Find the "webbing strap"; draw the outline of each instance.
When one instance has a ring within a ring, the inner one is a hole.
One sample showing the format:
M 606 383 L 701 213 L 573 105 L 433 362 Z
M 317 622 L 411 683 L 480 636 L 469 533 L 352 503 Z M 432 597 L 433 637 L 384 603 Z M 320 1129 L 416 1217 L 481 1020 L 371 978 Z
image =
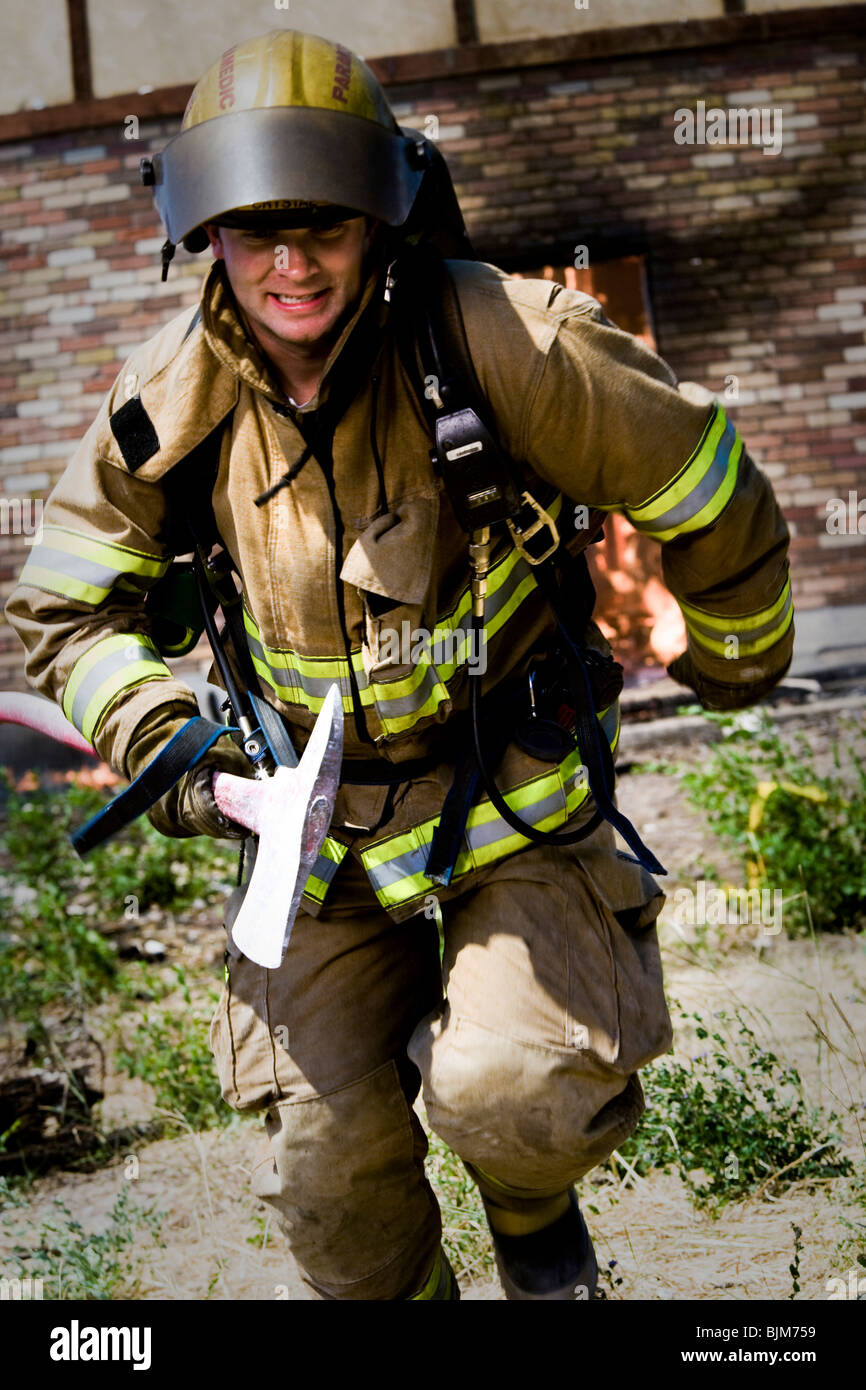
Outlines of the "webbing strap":
M 425 868 L 425 876 L 433 882 L 447 887 L 450 882 L 463 841 L 469 814 L 479 785 L 480 776 L 473 751 L 462 758 L 456 769 L 452 784 L 442 808 L 439 823 L 434 831 Z
M 600 815 L 618 831 L 643 867 L 652 873 L 663 875 L 667 872 L 653 853 L 643 842 L 634 826 L 615 806 L 612 799 L 615 781 L 615 773 L 611 749 L 599 725 L 595 710 L 589 673 L 580 649 L 568 631 L 560 600 L 560 595 L 551 572 L 545 564 L 536 570 L 536 581 L 552 608 L 560 631 L 567 645 L 567 659 L 575 696 L 576 741 L 586 767 L 589 787 Z M 563 837 L 552 837 L 563 843 L 569 842 Z
M 231 731 L 227 726 L 219 724 L 197 715 L 187 722 L 128 787 L 71 836 L 72 845 L 81 857 L 113 836 L 146 811 L 178 782 L 183 775 L 197 764 L 205 753 L 221 735 Z

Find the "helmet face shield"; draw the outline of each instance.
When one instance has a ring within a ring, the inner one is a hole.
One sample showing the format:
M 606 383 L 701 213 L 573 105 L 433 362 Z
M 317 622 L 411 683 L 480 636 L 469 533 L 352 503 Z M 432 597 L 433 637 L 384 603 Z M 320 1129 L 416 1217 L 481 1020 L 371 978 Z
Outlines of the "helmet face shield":
M 402 226 L 409 215 L 428 162 L 416 136 L 388 129 L 367 118 L 325 108 L 272 107 L 233 111 L 184 130 L 152 159 L 154 198 L 171 242 L 177 244 L 194 232 L 187 249 L 200 249 L 207 243 L 202 224 L 245 215 L 244 225 L 262 213 L 282 217 L 281 226 L 308 225 L 320 219 L 298 204 L 330 204 L 355 216 L 367 214 L 392 227 Z M 284 212 L 273 204 L 289 204 Z
M 307 203 L 302 200 L 284 200 L 265 204 L 257 204 L 220 215 L 216 222 L 218 226 L 265 233 L 288 229 L 309 228 L 325 230 L 358 217 L 366 215 L 357 210 L 324 203 Z

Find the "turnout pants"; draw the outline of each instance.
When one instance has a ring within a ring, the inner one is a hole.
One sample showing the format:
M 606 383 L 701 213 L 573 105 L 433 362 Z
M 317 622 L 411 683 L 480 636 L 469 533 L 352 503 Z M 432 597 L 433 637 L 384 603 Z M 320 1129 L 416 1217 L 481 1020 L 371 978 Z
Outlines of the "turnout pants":
M 210 1032 L 224 1099 L 237 1110 L 265 1110 L 272 1157 L 255 1171 L 254 1190 L 276 1210 L 304 1280 L 320 1299 L 410 1298 L 428 1278 L 438 1253 L 441 1229 L 438 1205 L 423 1172 L 427 1141 L 412 1106 L 421 1087 L 430 1127 L 473 1169 L 529 1199 L 559 1193 L 606 1158 L 635 1128 L 645 1103 L 636 1070 L 670 1047 L 672 1031 L 664 999 L 655 921 L 665 897 L 653 878 L 634 861 L 615 851 L 612 830 L 604 823 L 590 838 L 570 848 L 532 847 L 494 867 L 443 908 L 444 957 L 441 966 L 437 922 L 423 913 L 397 926 L 380 908 L 361 868 L 347 858 L 332 889 L 334 904 L 316 919 L 299 913 L 283 966 L 271 972 L 249 962 L 228 938 L 226 984 Z M 229 906 L 229 924 L 236 910 L 241 888 Z

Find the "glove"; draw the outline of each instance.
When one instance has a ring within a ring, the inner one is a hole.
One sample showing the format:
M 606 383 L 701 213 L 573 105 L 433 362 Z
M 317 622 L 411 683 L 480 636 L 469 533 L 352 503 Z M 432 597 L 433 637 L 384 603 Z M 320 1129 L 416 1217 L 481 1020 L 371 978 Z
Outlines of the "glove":
M 690 688 L 695 692 L 702 707 L 710 711 L 721 712 L 745 708 L 754 704 L 771 691 L 784 676 L 790 662 L 781 670 L 756 683 L 735 685 L 717 682 L 699 672 L 687 650 L 666 667 L 667 674 L 675 681 Z
M 214 838 L 245 839 L 251 832 L 223 815 L 213 798 L 212 781 L 215 771 L 224 771 L 240 776 L 253 776 L 253 771 L 244 753 L 226 733 L 211 747 L 196 766 L 188 772 L 158 801 L 146 813 L 152 825 L 165 836 L 181 838 L 204 834 Z M 199 711 L 181 702 L 170 702 L 151 711 L 137 727 L 126 756 L 126 774 L 130 781 L 137 777 L 168 742 Z

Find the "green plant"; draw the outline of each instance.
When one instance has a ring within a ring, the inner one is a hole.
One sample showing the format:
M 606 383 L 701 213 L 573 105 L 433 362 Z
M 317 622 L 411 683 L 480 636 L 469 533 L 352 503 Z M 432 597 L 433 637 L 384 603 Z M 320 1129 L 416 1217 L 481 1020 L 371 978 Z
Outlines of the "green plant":
M 23 1029 L 39 1060 L 46 1058 L 56 1060 L 52 1048 L 56 1017 L 71 1013 L 76 1020 L 82 1020 L 86 1011 L 118 983 L 118 963 L 115 948 L 82 917 L 71 912 L 63 886 L 48 882 L 40 886 L 29 899 L 17 902 L 7 894 L 0 901 L 4 924 L 0 942 L 0 1021 L 8 1031 L 16 1024 Z
M 802 733 L 784 744 L 766 710 L 750 711 L 748 722 L 735 715 L 705 715 L 728 735 L 712 749 L 701 768 L 684 774 L 682 780 L 694 803 L 705 812 L 712 830 L 738 853 L 751 886 L 781 890 L 785 901 L 784 924 L 789 935 L 803 935 L 809 931 L 809 907 L 816 928 L 836 930 L 862 922 L 866 892 L 866 759 L 855 750 L 854 737 L 866 738 L 864 727 L 853 726 L 845 774 L 838 740 L 832 744 L 833 772 L 822 776 L 815 770 L 813 750 Z
M 233 884 L 235 855 L 224 843 L 200 836 L 177 839 L 164 838 L 143 816 L 130 825 L 116 838 L 81 861 L 68 841 L 71 832 L 104 807 L 106 796 L 92 788 L 72 785 L 62 791 L 15 792 L 7 788 L 5 826 L 1 844 L 9 860 L 13 880 L 36 887 L 47 881 L 61 893 L 75 899 L 86 915 L 114 921 L 124 916 L 126 901 L 132 897 L 141 910 L 155 906 L 182 910 L 198 899 L 220 893 Z
M 618 1149 L 640 1175 L 654 1169 L 678 1168 L 696 1206 L 714 1215 L 728 1202 L 780 1188 L 802 1179 L 838 1176 L 852 1172 L 852 1162 L 839 1151 L 838 1115 L 826 1114 L 808 1104 L 799 1072 L 761 1044 L 738 1010 L 730 1021 L 723 1012 L 715 1017 L 731 1023 L 731 1035 L 709 1030 L 700 1014 L 681 1013 L 681 1019 L 697 1022 L 696 1037 L 711 1046 L 688 1065 L 668 1058 L 641 1072 L 648 1108 L 636 1133 Z
M 0 841 L 5 867 L 0 904 L 3 926 L 0 936 L 0 1022 L 7 1034 L 21 1029 L 36 1060 L 63 1066 L 62 1017 L 81 1033 L 87 1011 L 114 992 L 133 997 L 141 988 L 142 970 L 121 966 L 113 943 L 97 928 L 154 905 L 181 908 L 225 890 L 232 878 L 231 856 L 220 844 L 202 837 L 182 841 L 167 840 L 144 821 L 135 822 L 120 838 L 81 862 L 69 842 L 70 831 L 103 806 L 105 798 L 93 789 L 71 785 L 65 792 L 13 792 L 6 786 L 5 827 Z
M 631 776 L 655 774 L 662 775 L 678 775 L 682 769 L 682 764 L 664 759 L 635 762 L 628 770 Z
M 176 1014 L 169 1009 L 151 1010 L 138 1024 L 132 1036 L 117 1052 L 115 1062 L 119 1069 L 150 1084 L 154 1088 L 156 1105 L 166 1112 L 166 1126 L 199 1130 L 226 1125 L 233 1120 L 233 1113 L 223 1102 L 208 1043 L 208 1020 L 196 1010 L 183 970 L 174 966 L 184 1010 Z M 216 1003 L 217 996 L 210 990 L 207 997 L 210 1004 Z
M 128 1185 L 123 1185 L 111 1211 L 107 1228 L 101 1233 L 87 1233 L 62 1200 L 54 1198 L 55 1213 L 44 1219 L 38 1227 L 31 1221 L 16 1227 L 7 1214 L 3 1219 L 4 1228 L 17 1240 L 13 1250 L 21 1278 L 42 1279 L 45 1297 L 58 1299 L 91 1300 L 132 1299 L 140 1292 L 140 1275 L 143 1252 L 134 1248 L 142 1231 L 156 1239 L 164 1216 L 151 1206 L 141 1207 L 131 1200 Z

